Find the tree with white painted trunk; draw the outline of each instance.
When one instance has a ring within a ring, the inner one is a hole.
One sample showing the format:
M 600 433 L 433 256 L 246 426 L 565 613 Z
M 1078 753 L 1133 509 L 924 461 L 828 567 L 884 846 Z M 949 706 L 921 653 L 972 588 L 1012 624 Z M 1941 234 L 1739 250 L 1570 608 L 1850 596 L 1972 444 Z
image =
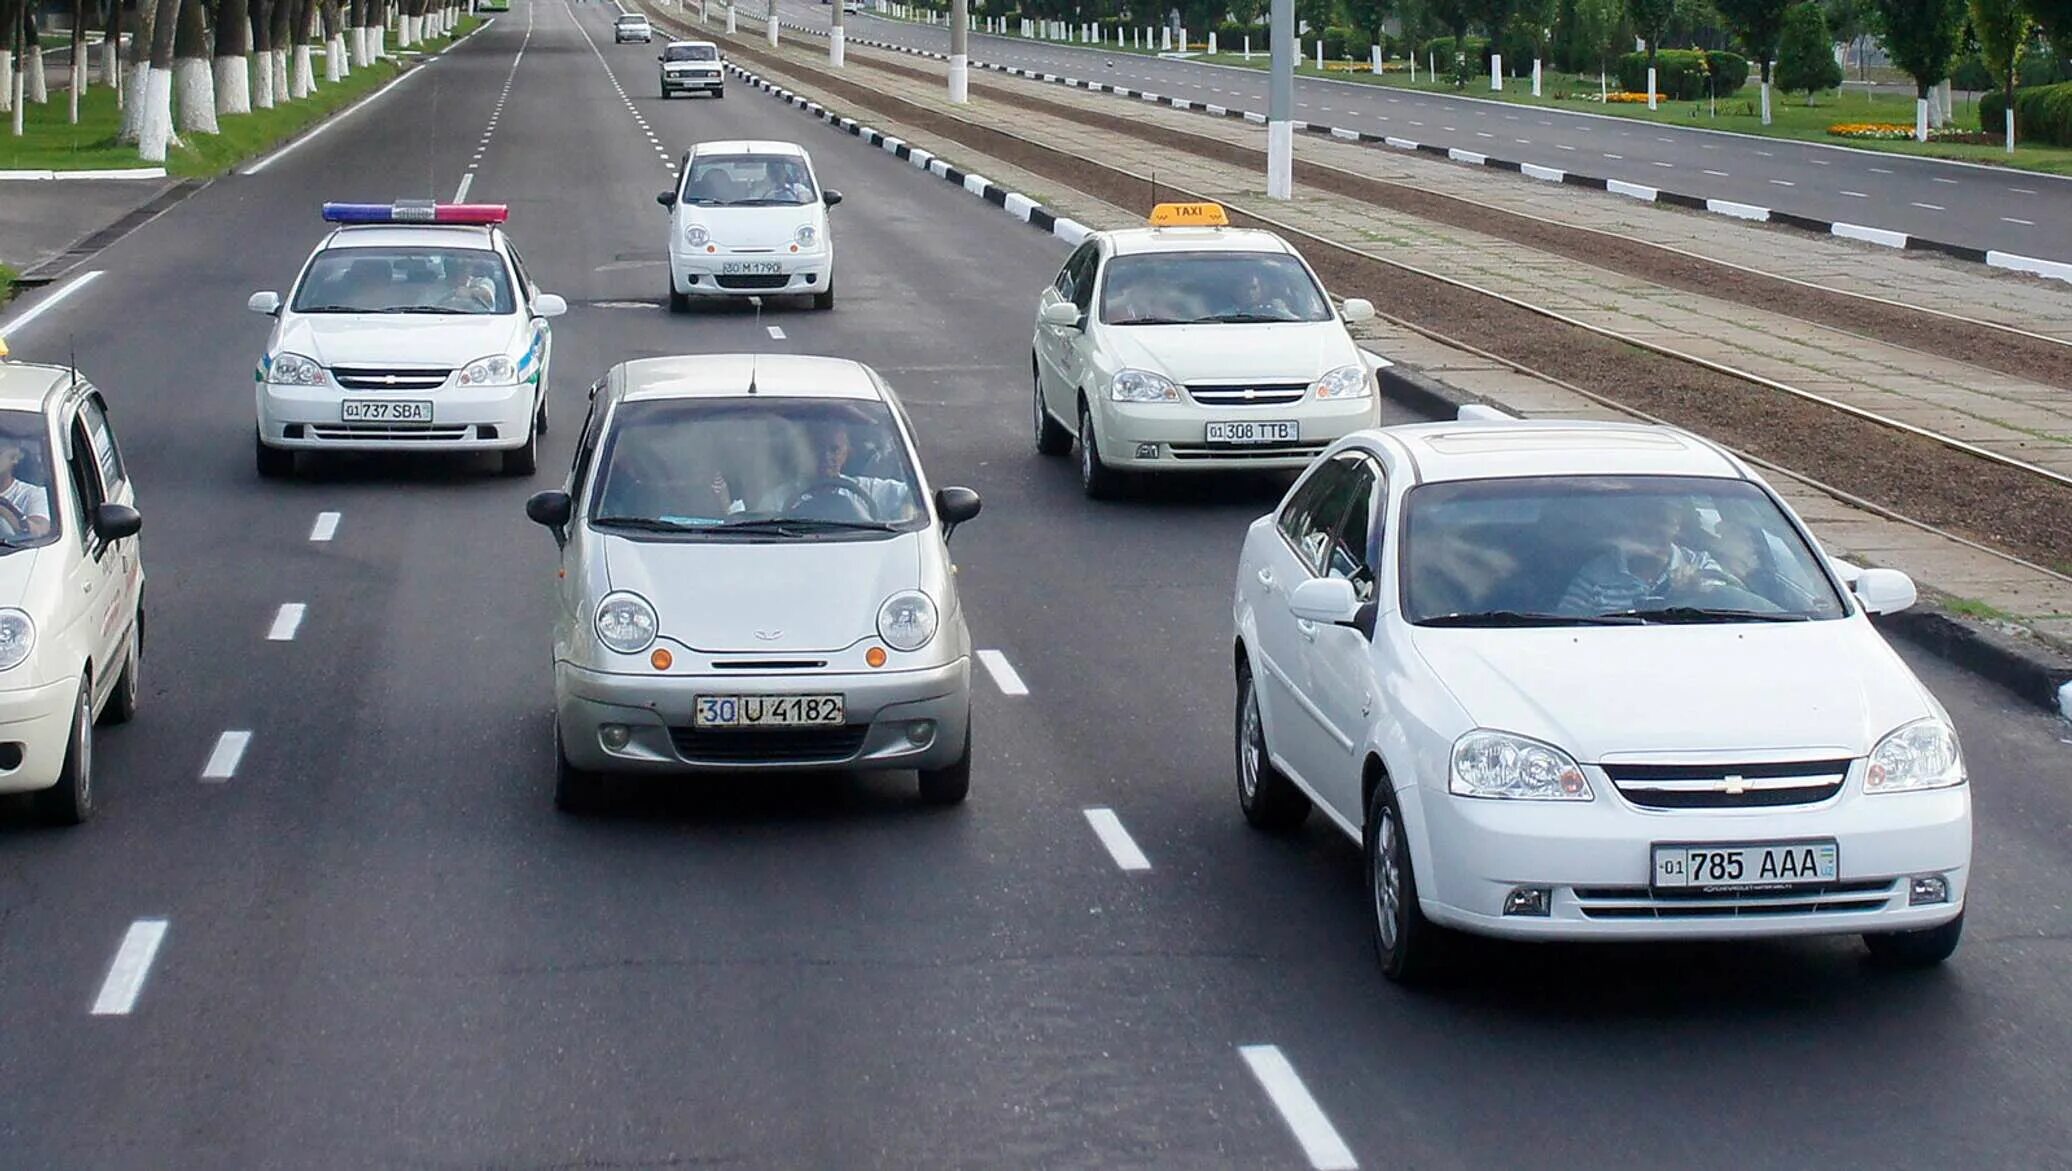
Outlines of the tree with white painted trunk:
M 155 0 L 147 72 L 139 103 L 143 108 L 139 136 L 139 157 L 148 163 L 166 162 L 169 148 L 175 141 L 172 106 L 174 43 L 182 0 Z M 140 0 L 140 6 L 151 0 Z
M 176 126 L 181 133 L 218 133 L 211 44 L 203 0 L 182 0 L 176 25 L 174 45 L 174 79 Z
M 2022 0 L 1969 0 L 1968 7 L 1971 27 L 1979 43 L 1981 56 L 1986 69 L 2001 89 L 2005 103 L 2004 118 L 2005 150 L 2011 154 L 2015 148 L 2015 91 L 2019 82 L 2019 60 L 2023 47 L 2031 40 L 2035 25 Z
M 80 101 L 85 89 L 90 83 L 91 66 L 85 39 L 87 9 L 86 0 L 73 0 L 71 18 L 70 63 L 68 93 L 68 123 L 75 125 L 79 122 Z
M 251 106 L 255 109 L 272 109 L 276 104 L 272 66 L 272 18 L 274 6 L 287 0 L 248 0 L 248 22 L 251 46 L 251 52 L 248 58 Z
M 129 95 L 123 107 L 123 118 L 118 141 L 135 146 L 141 143 L 147 105 L 146 96 L 151 57 L 157 22 L 158 0 L 138 0 L 136 12 L 136 28 L 130 37 L 129 58 L 125 65 Z
M 1771 96 L 1774 63 L 1786 13 L 1791 0 L 1713 0 L 1729 28 L 1760 67 L 1760 104 L 1762 125 L 1772 123 Z
M 290 100 L 293 96 L 290 86 L 289 60 L 294 39 L 294 21 L 296 13 L 296 0 L 276 0 L 269 17 L 269 51 L 265 63 L 272 75 L 271 86 L 277 103 Z
M 212 64 L 215 86 L 216 110 L 219 115 L 243 114 L 251 112 L 249 57 L 251 49 L 251 31 L 248 0 L 217 0 Z
M 125 96 L 122 80 L 120 49 L 123 32 L 123 19 L 124 5 L 118 0 L 105 0 L 104 36 L 100 48 L 102 82 L 115 89 L 118 108 L 122 107 Z
M 15 65 L 18 50 L 22 43 L 22 16 L 15 4 L 0 0 L 0 111 L 12 112 L 12 133 L 18 137 L 24 134 L 24 116 L 17 95 L 21 80 Z
M 1676 0 L 1626 0 L 1627 13 L 1636 33 L 1645 43 L 1648 89 L 1647 102 L 1650 109 L 1656 108 L 1656 69 L 1657 51 L 1663 34 L 1676 12 Z
M 44 59 L 40 38 L 40 24 L 34 2 L 26 6 L 26 16 L 23 38 L 25 46 L 22 70 L 23 74 L 22 90 L 26 101 L 39 105 L 48 103 L 48 93 Z
M 349 56 L 345 45 L 346 15 L 337 0 L 324 0 L 320 7 L 325 35 L 326 79 L 327 83 L 336 83 L 345 79 L 350 70 Z
M 292 98 L 298 100 L 306 98 L 313 93 L 315 86 L 312 45 L 313 27 L 317 17 L 316 6 L 311 0 L 299 0 L 292 15 L 291 36 L 292 40 L 290 92 Z
M 1948 75 L 1950 62 L 1955 53 L 1964 22 L 1964 0 L 1874 0 L 1882 31 L 1884 45 L 1894 64 L 1913 78 L 1917 87 L 1916 140 L 1926 142 L 1930 123 L 1931 92 Z

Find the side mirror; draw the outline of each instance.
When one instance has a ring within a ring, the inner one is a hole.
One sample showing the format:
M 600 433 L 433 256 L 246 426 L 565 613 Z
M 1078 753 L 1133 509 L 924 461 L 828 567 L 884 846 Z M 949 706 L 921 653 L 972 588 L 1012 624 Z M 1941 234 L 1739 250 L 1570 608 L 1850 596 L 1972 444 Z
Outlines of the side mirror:
M 536 316 L 547 318 L 557 317 L 566 314 L 568 307 L 567 302 L 561 296 L 549 293 L 538 294 L 534 300 L 533 311 Z
M 1851 584 L 1851 588 L 1867 612 L 1876 615 L 1891 614 L 1903 611 L 1914 605 L 1918 598 L 1916 586 L 1908 575 L 1896 570 L 1876 568 L 1861 569 Z
M 661 193 L 656 196 L 656 202 L 666 208 L 673 208 L 678 200 L 677 193 L 672 189 Z
M 248 300 L 248 309 L 253 312 L 268 315 L 277 314 L 281 306 L 281 297 L 277 292 L 269 291 L 254 292 Z
M 556 530 L 557 534 L 570 523 L 573 511 L 573 500 L 567 492 L 559 490 L 546 490 L 533 494 L 526 502 L 526 514 L 533 522 Z
M 104 502 L 97 507 L 93 519 L 93 528 L 96 536 L 105 541 L 115 541 L 136 535 L 140 531 L 142 522 L 140 514 L 132 507 L 118 503 Z
M 1342 303 L 1340 314 L 1343 320 L 1349 323 L 1356 323 L 1372 320 L 1377 314 L 1372 302 L 1362 298 L 1348 298 Z
M 1358 616 L 1361 605 L 1352 582 L 1342 578 L 1326 577 L 1311 579 L 1300 584 L 1289 595 L 1289 609 L 1298 619 L 1329 625 L 1352 624 Z
M 966 487 L 950 486 L 937 490 L 934 497 L 935 508 L 945 527 L 945 540 L 951 535 L 957 526 L 975 518 L 980 514 L 982 502 L 978 493 Z
M 1082 316 L 1077 306 L 1070 302 L 1063 300 L 1045 303 L 1040 312 L 1041 321 L 1047 325 L 1063 328 L 1080 328 L 1082 321 Z
M 825 206 L 832 207 L 841 203 L 843 199 L 842 193 L 834 190 L 824 190 L 822 194 L 822 200 Z
M 666 55 L 658 55 L 656 59 L 659 62 L 666 62 Z

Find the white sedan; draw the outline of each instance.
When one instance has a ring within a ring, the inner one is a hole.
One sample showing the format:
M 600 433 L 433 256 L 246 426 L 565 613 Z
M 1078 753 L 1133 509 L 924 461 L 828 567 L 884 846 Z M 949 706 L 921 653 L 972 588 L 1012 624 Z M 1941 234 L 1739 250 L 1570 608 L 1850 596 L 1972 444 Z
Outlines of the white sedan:
M 679 185 L 656 196 L 668 211 L 669 302 L 672 312 L 684 312 L 694 299 L 787 295 L 807 295 L 815 309 L 831 309 L 835 298 L 835 255 L 827 210 L 842 201 L 841 192 L 822 189 L 809 154 L 798 144 L 772 141 L 712 141 L 699 143 L 684 157 Z
M 1868 621 L 1913 604 L 1915 588 L 1903 574 L 1830 562 L 1786 506 L 1745 463 L 1702 439 L 1668 427 L 1479 419 L 1368 431 L 1337 444 L 1246 537 L 1235 590 L 1236 752 L 1240 806 L 1255 826 L 1290 829 L 1314 807 L 1365 848 L 1377 953 L 1392 979 L 1423 975 L 1448 928 L 1523 939 L 1706 938 L 1861 933 L 1875 958 L 1900 965 L 1937 964 L 1956 949 L 1971 858 L 1971 805 L 1958 738 L 1945 712 Z
M 1081 487 L 1093 498 L 1110 497 L 1128 472 L 1174 472 L 1240 468 L 1294 470 L 1307 466 L 1332 440 L 1379 422 L 1374 372 L 1344 324 L 1373 317 L 1373 305 L 1354 298 L 1335 310 L 1319 280 L 1293 248 L 1271 232 L 1227 228 L 1223 208 L 1212 204 L 1163 204 L 1154 209 L 1150 228 L 1094 233 L 1074 251 L 1039 302 L 1032 344 L 1035 446 L 1044 455 L 1063 456 L 1079 442 Z

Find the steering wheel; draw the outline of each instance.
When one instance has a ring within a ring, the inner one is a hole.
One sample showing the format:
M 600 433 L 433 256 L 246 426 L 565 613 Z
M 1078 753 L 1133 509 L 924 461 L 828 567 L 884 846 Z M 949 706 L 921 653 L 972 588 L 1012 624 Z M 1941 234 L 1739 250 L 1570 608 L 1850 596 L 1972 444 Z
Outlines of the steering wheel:
M 9 530 L 0 536 L 27 536 L 30 531 L 30 525 L 26 516 L 17 506 L 7 499 L 0 497 L 0 524 L 5 524 Z
M 806 519 L 870 521 L 874 518 L 871 503 L 855 484 L 839 478 L 829 478 L 812 483 L 794 496 L 786 511 Z

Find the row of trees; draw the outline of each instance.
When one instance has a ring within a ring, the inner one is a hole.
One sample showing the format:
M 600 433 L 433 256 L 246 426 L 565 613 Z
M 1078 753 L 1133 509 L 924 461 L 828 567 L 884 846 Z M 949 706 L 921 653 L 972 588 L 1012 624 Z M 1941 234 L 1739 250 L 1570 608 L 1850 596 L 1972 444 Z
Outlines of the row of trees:
M 103 84 L 114 85 L 123 114 L 120 140 L 136 144 L 144 161 L 162 162 L 180 134 L 218 134 L 218 115 L 243 114 L 307 97 L 316 89 L 315 57 L 322 46 L 326 81 L 335 82 L 387 55 L 386 29 L 393 23 L 400 49 L 452 31 L 466 5 L 452 0 L 71 0 L 70 117 L 77 123 L 79 99 L 92 79 L 86 32 L 97 25 L 103 32 L 99 69 Z M 25 104 L 47 102 L 37 6 L 32 0 L 0 0 L 0 28 L 8 29 L 7 48 L 0 50 L 0 110 L 12 109 L 14 133 L 22 134 Z

